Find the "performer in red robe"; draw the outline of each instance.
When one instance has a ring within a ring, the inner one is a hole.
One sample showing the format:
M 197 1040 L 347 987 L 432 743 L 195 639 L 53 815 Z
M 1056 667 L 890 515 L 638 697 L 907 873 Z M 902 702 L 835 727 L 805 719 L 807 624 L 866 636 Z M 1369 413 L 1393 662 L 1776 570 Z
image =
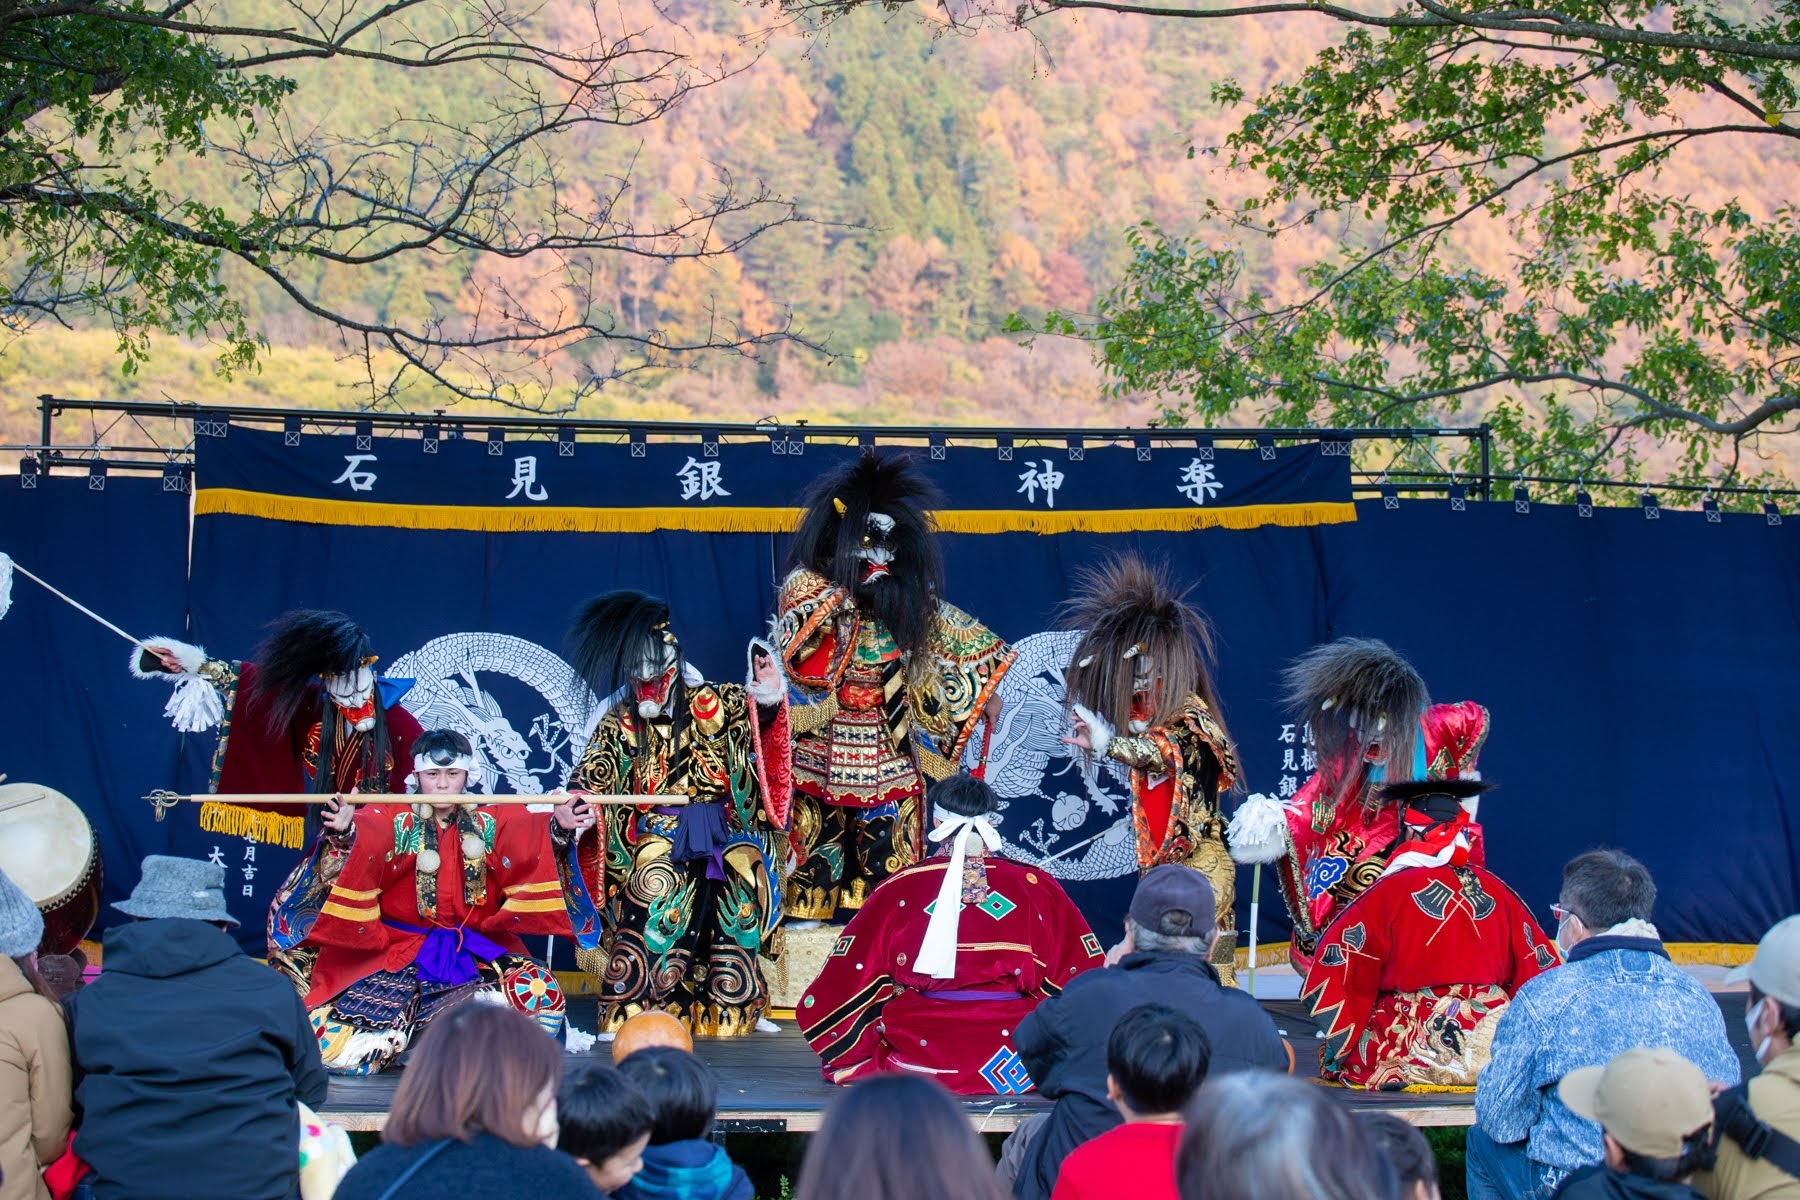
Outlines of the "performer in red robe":
M 1478 778 L 1476 764 L 1490 725 L 1488 710 L 1473 702 L 1433 705 L 1421 677 L 1407 661 L 1381 641 L 1345 637 L 1304 654 L 1286 673 L 1286 688 L 1305 754 L 1316 754 L 1317 769 L 1288 801 L 1257 795 L 1241 806 L 1233 828 L 1267 831 L 1255 842 L 1234 839 L 1231 853 L 1242 863 L 1277 861 L 1277 875 L 1293 926 L 1290 959 L 1302 973 L 1312 965 L 1317 940 L 1341 909 L 1380 876 L 1402 838 L 1398 810 L 1379 801 L 1381 787 L 1387 783 Z M 1486 853 L 1476 830 L 1472 830 L 1471 862 L 1482 864 Z
M 250 662 L 210 660 L 202 648 L 161 637 L 147 639 L 134 654 L 131 669 L 138 678 L 172 677 L 176 688 L 165 711 L 183 733 L 220 728 L 208 790 L 221 795 L 248 793 L 400 793 L 412 765 L 411 745 L 421 728 L 399 702 L 413 681 L 376 676 L 369 638 L 350 617 L 331 611 L 295 610 L 278 619 Z M 303 806 L 270 806 L 272 810 L 296 817 L 308 813 Z
M 414 768 L 423 801 L 328 806 L 323 836 L 278 893 L 269 918 L 269 961 L 290 977 L 305 1000 L 329 1071 L 358 1074 L 378 1072 L 402 1052 L 436 1014 L 480 991 L 493 993 L 536 1020 L 554 1037 L 563 1029 L 564 999 L 552 973 L 528 956 L 521 935 L 545 934 L 598 943 L 599 840 L 579 835 L 594 825 L 593 812 L 576 796 L 556 808 L 554 817 L 518 806 L 485 807 L 438 798 L 461 796 L 474 758 L 466 737 L 452 730 L 422 733 Z
M 870 449 L 852 464 L 818 481 L 792 543 L 793 570 L 781 586 L 774 635 L 792 694 L 794 808 L 790 834 L 797 864 L 787 883 L 785 906 L 789 918 L 817 923 L 857 910 L 875 884 L 920 858 L 924 781 L 954 774 L 979 719 L 994 723 L 1001 709 L 997 688 L 1017 653 L 968 614 L 941 600 L 943 566 L 926 511 L 935 497 L 929 482 L 903 457 L 882 458 Z
M 1216 897 L 1219 933 L 1210 959 L 1225 986 L 1235 985 L 1235 863 L 1228 853 L 1219 798 L 1239 781 L 1236 754 L 1222 719 L 1209 665 L 1212 638 L 1205 618 L 1176 591 L 1166 571 L 1127 553 L 1084 575 L 1076 594 L 1060 613 L 1062 625 L 1084 631 L 1066 676 L 1066 698 L 1075 722 L 1075 736 L 1063 739 L 1096 756 L 1110 757 L 1130 767 L 1132 810 L 1139 874 L 1165 863 L 1181 863 L 1206 874 Z
M 954 1092 L 971 1095 L 1020 1093 L 1034 1086 L 1012 1042 L 1019 1023 L 1044 998 L 1058 994 L 1074 976 L 1103 962 L 1102 947 L 1073 903 L 1048 872 L 993 855 L 1001 842 L 990 821 L 999 800 L 987 783 L 968 775 L 956 775 L 932 789 L 934 857 L 896 873 L 880 886 L 845 927 L 821 972 L 795 1009 L 800 1028 L 822 1060 L 824 1079 L 841 1085 L 881 1071 L 906 1070 L 930 1076 Z
M 1472 1090 L 1489 1054 L 1494 1030 L 1511 997 L 1527 980 L 1560 962 L 1553 939 L 1537 925 L 1525 903 L 1495 875 L 1472 862 L 1471 849 L 1480 832 L 1468 809 L 1489 785 L 1470 780 L 1386 785 L 1381 794 L 1386 808 L 1401 813 L 1405 836 L 1380 878 L 1340 911 L 1324 935 L 1302 991 L 1327 1039 L 1321 1053 L 1322 1075 L 1347 1086 L 1381 1090 L 1416 1088 Z

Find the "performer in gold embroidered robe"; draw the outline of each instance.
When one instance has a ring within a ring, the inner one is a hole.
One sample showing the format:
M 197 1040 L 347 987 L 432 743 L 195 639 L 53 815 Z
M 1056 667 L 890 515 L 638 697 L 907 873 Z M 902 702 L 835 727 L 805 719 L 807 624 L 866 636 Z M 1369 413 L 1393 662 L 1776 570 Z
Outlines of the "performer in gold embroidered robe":
M 416 738 L 413 776 L 420 800 L 326 806 L 321 837 L 277 893 L 268 921 L 269 961 L 290 978 L 305 1000 L 327 1070 L 350 1074 L 377 1073 L 393 1061 L 437 1014 L 477 993 L 494 994 L 559 1037 L 564 1022 L 564 998 L 551 971 L 528 955 L 520 935 L 547 934 L 597 942 L 598 840 L 579 835 L 594 822 L 589 806 L 565 799 L 552 816 L 515 806 L 480 807 L 463 799 L 473 754 L 468 738 L 453 730 L 431 730 Z
M 666 602 L 635 591 L 615 591 L 586 605 L 571 636 L 576 668 L 599 695 L 624 692 L 602 718 L 570 777 L 570 789 L 597 793 L 685 796 L 684 806 L 608 808 L 604 820 L 608 888 L 605 944 L 577 957 L 601 982 L 599 1027 L 613 1033 L 632 1015 L 652 1008 L 670 1012 L 700 1036 L 737 1036 L 755 1031 L 770 999 L 758 956 L 774 952 L 779 920 L 779 880 L 786 853 L 788 738 L 786 698 L 779 667 L 767 642 L 752 642 L 748 685 L 709 682 L 683 660 Z
M 1216 895 L 1219 935 L 1210 958 L 1224 985 L 1235 984 L 1235 865 L 1227 850 L 1219 797 L 1238 783 L 1238 765 L 1209 670 L 1211 635 L 1204 617 L 1175 590 L 1166 570 L 1126 553 L 1081 576 L 1077 592 L 1059 614 L 1065 627 L 1084 630 L 1066 677 L 1066 697 L 1075 721 L 1075 736 L 1063 739 L 1097 756 L 1112 758 L 1130 768 L 1133 822 L 1139 874 L 1164 863 L 1182 863 L 1206 874 Z
M 921 857 L 924 778 L 942 779 L 955 771 L 979 720 L 998 718 L 998 686 L 1016 653 L 966 613 L 941 600 L 942 566 L 927 512 L 935 493 L 906 457 L 882 457 L 867 449 L 857 461 L 821 479 L 811 495 L 790 554 L 796 566 L 780 588 L 775 634 L 793 700 L 793 849 L 799 863 L 787 882 L 786 909 L 789 918 L 818 922 L 856 911 L 876 884 Z

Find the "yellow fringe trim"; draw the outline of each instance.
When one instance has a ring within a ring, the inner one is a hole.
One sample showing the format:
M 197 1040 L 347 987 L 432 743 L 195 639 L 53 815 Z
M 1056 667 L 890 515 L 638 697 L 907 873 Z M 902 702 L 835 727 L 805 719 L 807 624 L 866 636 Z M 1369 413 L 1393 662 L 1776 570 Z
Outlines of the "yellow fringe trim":
M 207 801 L 201 804 L 199 823 L 203 830 L 294 849 L 302 848 L 304 841 L 304 818 L 260 811 L 225 802 Z
M 312 524 L 492 532 L 642 533 L 660 531 L 786 533 L 796 526 L 802 510 L 789 507 L 668 507 L 650 508 L 418 506 L 364 501 L 294 497 L 222 488 L 202 488 L 195 492 L 195 515 L 228 514 Z M 942 510 L 932 514 L 938 529 L 952 533 L 1034 532 L 1040 534 L 1087 532 L 1183 531 L 1207 528 L 1249 529 L 1264 526 L 1303 527 L 1356 521 L 1355 505 L 1349 501 L 1227 507 L 1100 510 Z
M 1750 962 L 1756 950 L 1756 946 L 1752 944 L 1728 943 L 1665 943 L 1665 948 L 1673 962 L 1679 965 L 1701 965 L 1735 967 Z
M 1289 945 L 1285 942 L 1265 943 L 1258 944 L 1256 966 L 1262 967 L 1286 965 L 1289 959 Z M 1249 949 L 1246 944 L 1235 951 L 1236 965 L 1238 969 L 1247 969 L 1249 965 Z

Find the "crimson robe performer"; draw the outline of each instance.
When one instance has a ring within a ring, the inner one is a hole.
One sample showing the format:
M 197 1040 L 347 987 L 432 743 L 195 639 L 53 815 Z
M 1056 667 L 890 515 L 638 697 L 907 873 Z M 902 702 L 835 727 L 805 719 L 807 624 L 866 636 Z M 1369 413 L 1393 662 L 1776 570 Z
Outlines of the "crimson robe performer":
M 420 724 L 398 703 L 413 681 L 377 676 L 369 638 L 357 623 L 341 612 L 296 609 L 275 620 L 252 661 L 228 662 L 209 658 L 203 648 L 162 637 L 148 638 L 134 651 L 130 669 L 138 679 L 172 678 L 175 689 L 165 710 L 181 732 L 220 729 L 207 790 L 214 793 L 400 793 L 412 765 L 411 746 Z M 202 814 L 202 826 L 240 835 L 300 848 L 305 807 L 275 805 L 273 821 L 242 810 Z
M 985 782 L 963 773 L 932 788 L 934 857 L 896 872 L 876 890 L 843 930 L 824 967 L 795 1010 L 802 1031 L 821 1058 L 824 1079 L 840 1085 L 882 1071 L 903 1070 L 928 1075 L 959 1095 L 1015 1094 L 1033 1086 L 1012 1039 L 1019 1024 L 1044 998 L 1056 995 L 1080 972 L 1103 964 L 1102 948 L 1082 916 L 1049 872 L 994 855 L 1001 842 L 990 821 L 999 799 Z
M 577 957 L 601 982 L 600 1031 L 615 1032 L 630 1017 L 645 1010 L 667 1010 L 701 1036 L 736 1036 L 754 1032 L 770 1001 L 758 955 L 776 952 L 790 790 L 786 778 L 790 750 L 786 693 L 772 646 L 752 641 L 748 684 L 709 682 L 684 661 L 666 602 L 636 591 L 615 591 L 585 605 L 571 636 L 575 666 L 599 696 L 625 690 L 602 718 L 570 777 L 570 789 L 615 794 L 684 796 L 684 807 L 610 807 L 602 818 L 608 886 L 605 944 Z
M 939 780 L 954 773 L 979 719 L 993 723 L 999 712 L 998 686 L 1016 654 L 1004 641 L 942 598 L 942 563 L 927 511 L 936 498 L 929 483 L 907 458 L 864 451 L 858 460 L 822 478 L 813 490 L 791 547 L 794 568 L 781 586 L 774 632 L 793 696 L 793 775 L 795 799 L 791 838 L 798 864 L 787 882 L 787 916 L 816 922 L 856 911 L 879 882 L 920 858 L 925 777 Z
M 1292 923 L 1290 960 L 1302 974 L 1312 965 L 1318 939 L 1340 909 L 1381 876 L 1402 837 L 1398 808 L 1380 801 L 1380 788 L 1387 783 L 1477 778 L 1477 760 L 1491 725 L 1487 709 L 1473 702 L 1434 705 L 1418 672 L 1384 642 L 1371 639 L 1345 638 L 1317 647 L 1300 658 L 1284 674 L 1287 696 L 1304 748 L 1316 753 L 1317 769 L 1285 804 L 1270 797 L 1251 797 L 1239 810 L 1242 828 L 1264 831 L 1256 842 L 1233 842 L 1232 853 L 1243 863 L 1276 861 L 1278 878 Z M 1480 866 L 1486 854 L 1477 829 L 1472 831 L 1471 861 Z
M 1097 756 L 1110 757 L 1130 768 L 1133 822 L 1139 874 L 1166 862 L 1186 865 L 1207 874 L 1216 898 L 1219 934 L 1210 958 L 1224 985 L 1235 985 L 1235 865 L 1227 849 L 1219 798 L 1239 781 L 1236 753 L 1224 724 L 1209 665 L 1213 648 L 1207 620 L 1174 587 L 1166 570 L 1127 553 L 1080 577 L 1077 592 L 1060 613 L 1064 627 L 1084 630 L 1066 677 L 1066 698 L 1075 721 L 1075 737 L 1063 739 Z
M 1524 982 L 1560 962 L 1552 939 L 1539 927 L 1524 902 L 1496 876 L 1471 861 L 1471 849 L 1480 832 L 1469 810 L 1488 784 L 1467 780 L 1390 784 L 1381 791 L 1384 802 L 1402 815 L 1404 839 L 1379 878 L 1339 912 L 1322 938 L 1302 990 L 1327 1040 L 1321 1052 L 1322 1076 L 1349 1086 L 1375 1090 L 1472 1089 L 1489 1056 L 1494 1030 L 1513 994 Z
M 548 967 L 530 958 L 520 938 L 528 934 L 573 937 L 578 945 L 598 944 L 600 869 L 599 839 L 579 835 L 594 822 L 590 810 L 576 798 L 557 806 L 554 817 L 518 806 L 483 807 L 459 800 L 474 764 L 471 743 L 459 732 L 434 729 L 415 739 L 414 773 L 422 798 L 416 803 L 328 805 L 321 837 L 278 892 L 268 918 L 269 961 L 293 981 L 310 1014 L 327 1070 L 366 1075 L 388 1066 L 439 1012 L 478 993 L 491 994 L 536 1020 L 552 1036 L 561 1035 L 565 1000 Z

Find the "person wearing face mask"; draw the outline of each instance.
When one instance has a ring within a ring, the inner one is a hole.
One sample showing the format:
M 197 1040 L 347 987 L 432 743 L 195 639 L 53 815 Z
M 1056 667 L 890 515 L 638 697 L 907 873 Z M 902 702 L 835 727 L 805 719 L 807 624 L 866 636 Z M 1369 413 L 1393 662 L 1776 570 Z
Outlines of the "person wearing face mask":
M 418 721 L 399 704 L 413 681 L 379 676 L 368 635 L 351 617 L 331 610 L 294 610 L 276 619 L 251 661 L 229 662 L 209 658 L 203 648 L 164 637 L 149 638 L 134 650 L 130 668 L 138 679 L 170 679 L 175 687 L 165 711 L 179 731 L 190 733 L 221 729 L 207 791 L 224 796 L 246 793 L 399 793 L 412 766 L 412 743 L 421 731 Z M 307 806 L 266 806 L 269 810 L 307 819 L 311 833 L 316 816 Z
M 1717 1101 L 1721 1135 L 1716 1144 L 1716 1168 L 1697 1177 L 1693 1186 L 1711 1200 L 1800 1200 L 1800 1054 L 1795 1041 L 1800 1031 L 1800 916 L 1791 916 L 1776 924 L 1760 941 L 1752 961 L 1728 975 L 1728 982 L 1749 984 L 1744 1019 L 1755 1056 L 1763 1070 L 1745 1086 L 1724 1092 Z
M 1735 1084 L 1741 1072 L 1718 1006 L 1702 984 L 1672 963 L 1655 926 L 1650 923 L 1657 888 L 1644 865 L 1622 851 L 1602 849 L 1580 854 L 1564 867 L 1556 939 L 1566 963 L 1529 981 L 1517 991 L 1496 1029 L 1489 1062 L 1478 1079 L 1475 1100 L 1476 1124 L 1469 1134 L 1466 1162 L 1469 1200 L 1543 1200 L 1573 1171 L 1603 1160 L 1600 1124 L 1575 1113 L 1557 1096 L 1556 1084 L 1577 1069 L 1603 1065 L 1628 1050 L 1641 1047 L 1674 1049 L 1717 1085 Z
M 781 671 L 767 642 L 753 640 L 748 651 L 748 677 L 744 684 L 709 681 L 684 660 L 665 600 L 622 589 L 597 597 L 583 607 L 570 635 L 573 665 L 597 696 L 615 696 L 569 776 L 570 789 L 598 793 L 682 797 L 683 805 L 608 808 L 603 821 L 607 917 L 604 944 L 578 952 L 577 961 L 600 980 L 599 1029 L 613 1035 L 635 1013 L 666 1010 L 700 1036 L 741 1036 L 757 1030 L 770 1001 L 758 955 L 771 949 L 779 920 L 780 868 L 786 856 L 788 711 Z
M 519 806 L 479 806 L 464 795 L 474 760 L 469 739 L 455 730 L 429 730 L 413 741 L 415 802 L 347 804 L 335 799 L 325 808 L 322 836 L 278 892 L 268 919 L 269 962 L 288 976 L 304 999 L 326 1068 L 334 1073 L 369 1074 L 389 1066 L 438 1015 L 476 994 L 491 997 L 530 1016 L 553 1038 L 561 1034 L 566 1003 L 553 974 L 526 953 L 521 934 L 597 939 L 601 852 L 597 838 L 580 836 L 595 823 L 591 809 L 577 797 L 566 797 L 549 818 Z
M 872 448 L 816 482 L 789 549 L 793 568 L 780 587 L 773 635 L 793 696 L 793 847 L 798 863 L 786 882 L 785 908 L 791 929 L 850 918 L 879 883 L 924 857 L 925 782 L 954 775 L 978 724 L 985 719 L 990 734 L 1001 710 L 998 688 L 1017 652 L 971 616 L 942 600 L 944 568 L 928 512 L 938 498 L 930 483 L 905 455 L 880 456 Z
M 1174 587 L 1167 570 L 1127 553 L 1082 576 L 1078 592 L 1059 613 L 1061 625 L 1083 631 L 1066 675 L 1066 699 L 1076 733 L 1062 739 L 1096 758 L 1110 757 L 1130 768 L 1133 826 L 1139 875 L 1162 863 L 1182 863 L 1206 874 L 1215 894 L 1219 929 L 1210 960 L 1224 986 L 1234 986 L 1236 938 L 1234 914 L 1236 867 L 1227 849 L 1220 798 L 1238 783 L 1238 765 L 1209 668 L 1212 644 L 1208 622 Z

